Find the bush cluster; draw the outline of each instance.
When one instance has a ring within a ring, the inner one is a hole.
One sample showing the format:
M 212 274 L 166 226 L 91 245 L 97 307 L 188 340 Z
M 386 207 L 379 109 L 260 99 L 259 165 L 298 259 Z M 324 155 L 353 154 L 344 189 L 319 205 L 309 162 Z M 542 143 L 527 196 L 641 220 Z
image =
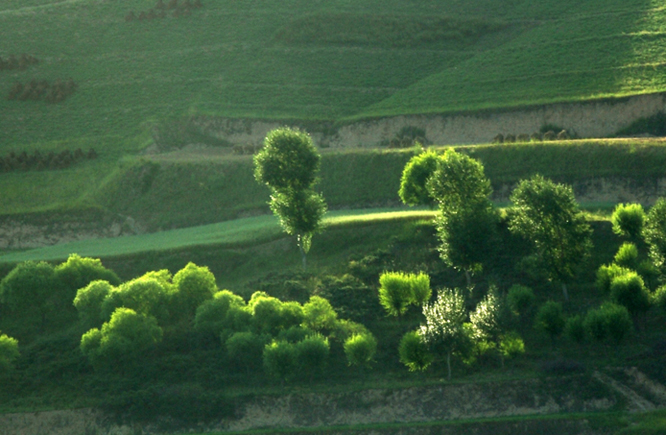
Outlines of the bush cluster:
M 38 63 L 39 61 L 37 58 L 31 55 L 24 53 L 18 56 L 11 54 L 5 59 L 0 56 L 0 71 L 5 70 L 14 70 L 16 69 L 23 70 L 34 64 Z
M 186 0 L 182 3 L 178 3 L 178 0 L 170 0 L 166 5 L 163 0 L 158 0 L 157 4 L 152 8 L 144 11 L 140 11 L 138 14 L 131 10 L 125 17 L 125 22 L 142 21 L 167 18 L 169 11 L 174 18 L 191 16 L 192 10 L 202 8 L 203 5 L 201 0 L 193 0 L 195 1 Z
M 64 80 L 58 79 L 52 84 L 45 80 L 38 80 L 34 79 L 25 84 L 18 82 L 15 83 L 7 95 L 7 100 L 17 100 L 22 101 L 31 100 L 36 101 L 43 100 L 49 103 L 58 103 L 63 101 L 75 92 L 78 86 L 72 79 Z
M 43 155 L 38 149 L 31 154 L 25 152 L 17 153 L 13 151 L 4 157 L 0 156 L 0 172 L 27 171 L 36 171 L 58 169 L 65 169 L 85 160 L 92 160 L 98 157 L 97 153 L 92 147 L 88 152 L 84 152 L 80 147 L 74 151 L 68 150 L 64 150 L 59 153 L 51 152 Z
M 539 142 L 543 141 L 566 140 L 571 138 L 570 134 L 564 129 L 557 133 L 551 129 L 543 133 L 539 132 L 535 132 L 530 135 L 524 133 L 516 135 L 512 134 L 503 135 L 501 133 L 495 136 L 492 143 L 516 143 Z

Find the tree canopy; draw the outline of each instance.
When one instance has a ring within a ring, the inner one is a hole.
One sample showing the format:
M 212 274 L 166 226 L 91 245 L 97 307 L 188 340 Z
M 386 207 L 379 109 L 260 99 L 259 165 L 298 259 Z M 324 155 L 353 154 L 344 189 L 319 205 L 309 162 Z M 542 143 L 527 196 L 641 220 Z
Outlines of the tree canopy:
M 571 187 L 555 183 L 538 175 L 530 179 L 521 181 L 511 195 L 512 207 L 509 212 L 509 229 L 529 241 L 533 248 L 533 253 L 548 274 L 549 279 L 561 282 L 565 299 L 569 300 L 566 283 L 573 278 L 590 253 L 592 247 L 590 226 L 581 212 L 573 194 Z

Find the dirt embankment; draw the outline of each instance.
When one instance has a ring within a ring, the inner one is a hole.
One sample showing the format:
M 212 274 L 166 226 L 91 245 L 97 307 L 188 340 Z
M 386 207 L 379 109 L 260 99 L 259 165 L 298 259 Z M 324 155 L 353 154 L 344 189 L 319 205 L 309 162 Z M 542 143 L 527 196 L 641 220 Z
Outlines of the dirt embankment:
M 648 117 L 666 110 L 666 94 L 649 94 L 622 98 L 574 103 L 561 103 L 529 107 L 443 115 L 408 115 L 361 121 L 338 125 L 326 122 L 270 121 L 205 117 L 192 119 L 193 123 L 224 143 L 235 145 L 260 145 L 268 132 L 275 128 L 286 125 L 302 127 L 312 134 L 315 142 L 319 147 L 342 148 L 370 148 L 385 145 L 406 129 L 423 133 L 427 142 L 439 145 L 490 143 L 497 134 L 530 134 L 538 131 L 544 125 L 556 125 L 581 138 L 610 136 L 639 118 Z
M 404 424 L 417 424 L 475 419 L 550 415 L 554 414 L 605 411 L 623 406 L 623 401 L 616 392 L 589 375 L 571 377 L 471 384 L 448 384 L 402 389 L 380 389 L 343 393 L 292 393 L 279 396 L 262 396 L 238 400 L 236 407 L 236 417 L 199 426 L 195 432 L 218 431 L 240 431 L 264 428 L 315 428 L 399 423 L 403 425 L 385 433 L 404 433 Z M 7 435 L 120 435 L 142 433 L 162 433 L 169 430 L 169 425 L 121 425 L 99 412 L 92 410 L 42 412 L 25 414 L 6 414 L 0 416 L 0 433 Z M 538 421 L 524 422 L 508 421 L 498 425 L 506 430 L 518 424 L 539 425 Z M 571 434 L 595 433 L 579 423 Z M 488 433 L 484 431 L 460 431 L 449 427 L 450 434 L 475 433 Z M 409 433 L 428 433 L 427 428 L 420 428 L 427 431 Z

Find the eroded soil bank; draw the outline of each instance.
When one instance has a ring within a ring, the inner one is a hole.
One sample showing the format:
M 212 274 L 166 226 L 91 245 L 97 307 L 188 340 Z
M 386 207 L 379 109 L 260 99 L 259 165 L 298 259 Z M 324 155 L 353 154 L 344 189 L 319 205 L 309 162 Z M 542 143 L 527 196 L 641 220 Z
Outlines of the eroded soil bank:
M 612 136 L 639 118 L 649 117 L 666 109 L 666 94 L 650 94 L 621 98 L 597 100 L 574 103 L 560 103 L 511 109 L 491 110 L 479 112 L 436 115 L 406 115 L 338 124 L 329 122 L 272 121 L 210 117 L 195 117 L 191 119 L 192 124 L 226 145 L 261 145 L 267 133 L 271 130 L 284 125 L 301 127 L 309 132 L 318 146 L 325 148 L 372 148 L 386 145 L 406 131 L 418 131 L 427 143 L 441 145 L 490 143 L 497 134 L 529 134 L 539 131 L 542 126 L 551 125 L 565 129 L 578 138 L 595 138 Z M 158 133 L 157 146 L 153 151 L 158 151 L 160 147 Z
M 0 433 L 7 435 L 106 435 L 153 434 L 174 431 L 180 432 L 237 431 L 272 428 L 311 429 L 329 427 L 360 427 L 360 433 L 380 433 L 375 430 L 363 429 L 362 425 L 396 424 L 395 428 L 382 429 L 381 433 L 397 434 L 406 433 L 422 434 L 435 433 L 457 434 L 479 433 L 549 433 L 596 434 L 585 422 L 567 418 L 523 421 L 482 422 L 460 426 L 445 424 L 434 431 L 425 422 L 451 422 L 473 419 L 488 419 L 604 411 L 624 409 L 627 402 L 604 383 L 590 376 L 581 375 L 561 378 L 549 378 L 469 384 L 444 384 L 403 389 L 377 389 L 340 393 L 288 393 L 283 395 L 240 398 L 235 403 L 235 417 L 206 423 L 194 428 L 178 428 L 173 421 L 154 422 L 150 424 L 120 423 L 113 417 L 91 409 L 17 414 L 0 415 Z M 408 430 L 398 424 L 417 424 Z M 550 432 L 568 427 L 565 432 Z

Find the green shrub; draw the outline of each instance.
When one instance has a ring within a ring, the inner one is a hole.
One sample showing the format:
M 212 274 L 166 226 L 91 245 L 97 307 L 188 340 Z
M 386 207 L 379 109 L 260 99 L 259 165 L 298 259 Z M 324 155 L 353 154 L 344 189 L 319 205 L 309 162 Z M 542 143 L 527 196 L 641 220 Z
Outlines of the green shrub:
M 602 341 L 607 338 L 611 339 L 616 343 L 620 343 L 633 328 L 633 324 L 629 312 L 626 307 L 611 303 L 605 303 L 599 308 L 588 311 L 584 320 L 584 325 L 586 332 L 593 340 Z
M 15 361 L 20 355 L 19 351 L 18 340 L 17 340 L 4 334 L 0 334 L 0 375 L 7 372 L 12 369 Z
M 266 335 L 259 335 L 249 332 L 238 332 L 232 334 L 226 341 L 225 346 L 230 362 L 238 368 L 244 367 L 249 373 L 251 369 L 260 367 L 263 356 L 264 349 L 270 341 L 270 336 Z
M 611 282 L 610 294 L 613 301 L 627 308 L 631 314 L 636 314 L 647 311 L 650 306 L 650 296 L 641 277 L 635 272 L 630 272 L 617 276 Z
M 317 296 L 312 296 L 308 302 L 303 305 L 303 314 L 304 318 L 303 323 L 305 327 L 314 331 L 331 331 L 334 327 L 337 320 L 337 314 L 327 299 Z
M 266 345 L 263 351 L 263 362 L 264 368 L 267 374 L 280 380 L 283 382 L 289 379 L 295 374 L 298 367 L 298 357 L 296 345 L 294 344 L 282 341 L 275 341 Z
M 519 315 L 524 315 L 532 306 L 535 300 L 535 296 L 533 291 L 530 287 L 514 284 L 508 291 L 506 299 L 508 305 L 512 312 Z
M 440 157 L 433 151 L 429 151 L 412 157 L 406 165 L 401 176 L 399 195 L 403 203 L 411 206 L 422 205 L 426 205 L 431 207 L 435 205 L 435 201 L 431 196 L 426 186 L 428 180 L 437 168 L 437 163 Z
M 102 305 L 107 296 L 114 290 L 113 286 L 107 281 L 102 280 L 98 280 L 90 283 L 85 287 L 78 290 L 73 302 L 78 312 L 81 323 L 87 329 L 96 327 L 99 328 L 104 322 L 102 315 Z
M 296 344 L 296 349 L 298 364 L 301 373 L 307 376 L 311 379 L 320 374 L 324 373 L 324 369 L 329 356 L 330 348 L 328 340 L 319 334 L 315 334 L 305 338 Z
M 638 249 L 635 244 L 626 242 L 621 245 L 616 254 L 614 258 L 614 263 L 622 267 L 629 269 L 635 270 L 639 267 L 638 254 Z
M 369 367 L 373 361 L 377 350 L 377 342 L 374 336 L 369 333 L 364 334 L 355 334 L 348 338 L 344 343 L 344 350 L 349 366 Z
M 431 365 L 434 360 L 434 356 L 430 351 L 427 344 L 420 336 L 419 330 L 406 333 L 402 338 L 399 345 L 399 352 L 400 362 L 407 366 L 410 371 L 424 371 Z
M 652 303 L 664 314 L 666 314 L 666 285 L 662 285 L 653 293 L 652 298 Z
M 170 309 L 172 317 L 188 320 L 188 321 L 194 318 L 196 310 L 204 301 L 211 299 L 218 290 L 214 276 L 207 267 L 200 267 L 191 262 L 181 270 L 175 274 L 173 278 L 174 290 L 171 294 Z
M 618 204 L 615 208 L 611 217 L 612 227 L 614 233 L 637 240 L 640 236 L 646 219 L 645 213 L 641 204 Z
M 385 309 L 388 315 L 400 317 L 405 313 L 412 302 L 412 297 L 411 286 L 408 280 L 408 275 L 402 272 L 385 272 L 380 276 L 379 281 L 380 286 L 379 291 L 379 302 Z
M 552 339 L 553 339 L 562 333 L 565 325 L 565 319 L 562 304 L 554 301 L 548 301 L 540 307 L 536 315 L 535 324 L 536 327 L 543 330 L 549 334 Z
M 246 305 L 242 297 L 235 294 L 228 290 L 222 290 L 214 295 L 212 299 L 206 301 L 197 308 L 194 320 L 194 326 L 195 330 L 204 333 L 218 336 L 224 329 L 231 329 L 238 332 L 248 330 L 250 326 L 251 314 L 244 309 Z M 245 316 L 240 313 L 246 313 Z
M 598 290 L 604 295 L 608 295 L 610 292 L 611 284 L 614 278 L 631 272 L 631 270 L 618 265 L 613 263 L 614 264 L 600 266 L 596 274 L 596 279 L 595 284 Z
M 585 330 L 584 319 L 581 315 L 577 315 L 567 319 L 564 329 L 564 334 L 572 341 L 577 343 L 581 343 L 585 338 Z

